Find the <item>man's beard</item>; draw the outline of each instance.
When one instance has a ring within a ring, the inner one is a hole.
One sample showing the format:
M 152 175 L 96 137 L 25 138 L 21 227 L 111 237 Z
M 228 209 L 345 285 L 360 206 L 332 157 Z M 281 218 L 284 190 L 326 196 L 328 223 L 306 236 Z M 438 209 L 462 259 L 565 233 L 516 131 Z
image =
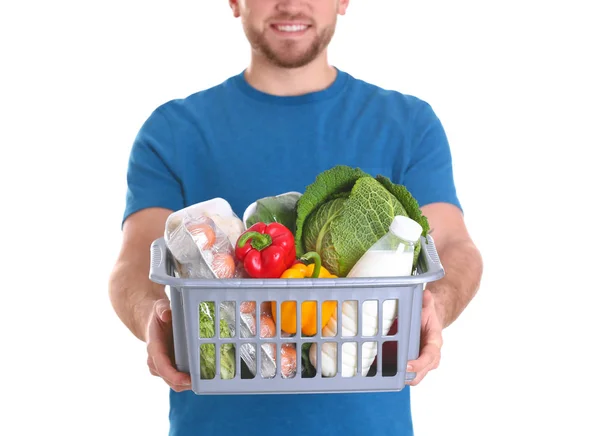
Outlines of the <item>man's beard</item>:
M 264 34 L 258 32 L 249 26 L 245 26 L 245 32 L 252 48 L 260 53 L 272 63 L 278 67 L 291 69 L 305 66 L 314 60 L 328 45 L 333 37 L 335 24 L 329 27 L 325 27 L 316 37 L 311 43 L 307 50 L 301 51 L 297 49 L 298 41 L 291 40 L 280 43 L 276 49 L 267 40 Z

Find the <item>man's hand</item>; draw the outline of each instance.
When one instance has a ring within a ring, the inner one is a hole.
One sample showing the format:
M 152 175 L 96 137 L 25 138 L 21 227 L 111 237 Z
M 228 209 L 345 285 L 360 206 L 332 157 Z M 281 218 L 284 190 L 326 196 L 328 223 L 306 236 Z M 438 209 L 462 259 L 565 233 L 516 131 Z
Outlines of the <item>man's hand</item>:
M 146 208 L 131 215 L 123 224 L 123 242 L 119 256 L 110 278 L 109 291 L 111 302 L 118 316 L 134 335 L 147 345 L 147 364 L 151 374 L 161 378 L 174 390 L 178 392 L 191 389 L 191 378 L 188 374 L 177 371 L 174 364 L 173 336 L 170 303 L 163 285 L 156 284 L 149 279 L 150 259 L 149 253 L 152 242 L 163 235 L 166 221 L 173 211 L 163 208 Z
M 434 298 L 429 290 L 425 289 L 423 297 L 423 305 L 421 323 L 421 345 L 420 354 L 417 360 L 409 361 L 407 367 L 407 372 L 416 372 L 415 378 L 406 384 L 414 386 L 420 383 L 429 371 L 436 369 L 440 363 L 441 353 L 441 348 L 443 343 L 442 336 L 442 326 L 440 321 L 436 312 Z
M 160 299 L 155 302 L 147 325 L 146 334 L 146 339 L 148 356 L 147 363 L 151 374 L 162 378 L 174 391 L 179 392 L 191 389 L 191 380 L 189 374 L 178 372 L 174 365 L 174 353 L 172 325 L 170 303 L 168 299 Z

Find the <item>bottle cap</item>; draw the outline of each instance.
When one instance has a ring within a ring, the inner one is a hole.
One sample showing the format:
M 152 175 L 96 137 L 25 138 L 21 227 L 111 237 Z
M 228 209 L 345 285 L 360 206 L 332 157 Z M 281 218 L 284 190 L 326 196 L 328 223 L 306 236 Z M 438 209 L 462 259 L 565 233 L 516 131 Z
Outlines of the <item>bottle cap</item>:
M 413 242 L 417 242 L 418 241 L 423 230 L 421 225 L 417 222 L 408 217 L 404 216 L 398 215 L 393 220 L 390 226 L 390 231 L 400 238 Z

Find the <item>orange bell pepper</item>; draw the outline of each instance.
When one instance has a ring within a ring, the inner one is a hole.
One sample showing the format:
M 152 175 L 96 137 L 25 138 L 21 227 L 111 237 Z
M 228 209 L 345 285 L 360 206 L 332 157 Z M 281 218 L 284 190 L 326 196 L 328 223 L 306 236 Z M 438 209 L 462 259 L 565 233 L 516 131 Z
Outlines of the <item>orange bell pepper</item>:
M 282 273 L 281 278 L 337 278 L 337 276 L 331 274 L 322 266 L 320 256 L 315 252 L 310 252 L 300 259 L 305 260 L 314 259 L 314 264 L 297 263 Z M 301 329 L 303 334 L 309 336 L 313 336 L 317 333 L 316 324 L 317 326 L 316 302 L 307 301 L 302 303 L 301 312 Z M 281 329 L 290 334 L 295 334 L 297 329 L 296 308 L 296 302 L 283 302 L 281 306 L 282 313 L 281 324 Z M 321 329 L 325 326 L 336 311 L 337 305 L 337 301 L 326 301 L 322 303 L 321 316 Z M 271 302 L 273 320 L 276 321 L 277 307 L 277 302 Z

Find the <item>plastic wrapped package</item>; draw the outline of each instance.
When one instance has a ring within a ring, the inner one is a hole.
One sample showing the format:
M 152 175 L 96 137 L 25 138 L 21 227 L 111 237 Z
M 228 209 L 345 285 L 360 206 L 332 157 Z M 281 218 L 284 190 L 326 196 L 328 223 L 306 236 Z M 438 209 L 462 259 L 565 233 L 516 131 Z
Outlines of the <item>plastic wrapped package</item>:
M 243 230 L 243 225 L 225 201 L 221 199 L 216 199 L 200 203 L 178 211 L 170 215 L 166 222 L 164 239 L 175 260 L 175 274 L 182 278 L 236 278 L 245 276 L 242 265 L 235 259 L 234 245 Z M 235 332 L 235 323 L 227 321 L 225 316 L 221 315 L 219 320 L 215 320 L 215 303 L 206 301 L 199 304 L 199 333 L 202 338 L 221 337 L 232 338 Z M 202 379 L 213 379 L 216 374 L 216 348 L 214 344 L 204 343 L 200 347 L 200 370 Z M 224 344 L 219 351 L 220 355 L 220 373 L 222 379 L 230 379 L 236 374 L 235 344 Z M 233 312 L 236 303 L 224 302 L 219 305 L 221 313 Z M 217 325 L 220 332 L 214 331 Z
M 217 324 L 215 317 L 215 305 L 211 302 L 202 302 L 199 306 L 199 333 L 201 338 L 209 338 L 214 337 L 229 338 L 233 337 L 234 332 L 230 324 L 222 317 Z M 200 344 L 200 371 L 202 379 L 211 379 L 215 378 L 216 372 L 216 348 L 214 344 L 206 343 Z M 220 351 L 220 375 L 222 379 L 230 379 L 234 377 L 236 369 L 235 354 L 235 345 L 230 343 L 222 345 Z M 234 305 L 227 302 L 220 303 L 220 311 L 222 312 L 233 309 Z M 219 326 L 219 333 L 215 331 L 215 325 Z
M 256 302 L 243 302 L 240 307 L 240 337 L 245 338 L 251 338 L 256 337 Z M 276 345 L 273 343 L 263 343 L 261 346 L 261 356 L 260 373 L 263 378 L 271 378 L 275 376 L 276 370 Z M 279 365 L 281 369 L 282 377 L 286 378 L 295 376 L 296 370 L 296 354 L 295 345 L 291 344 L 283 344 L 281 348 Z M 270 303 L 262 303 L 259 312 L 259 321 L 260 325 L 259 334 L 261 338 L 276 337 L 275 324 L 270 312 Z M 256 376 L 257 360 L 255 345 L 245 344 L 240 347 L 240 355 L 246 364 L 253 376 Z M 235 322 L 233 310 L 234 309 L 230 308 L 222 313 L 230 325 Z
M 164 239 L 175 260 L 176 275 L 183 278 L 237 278 L 248 277 L 241 262 L 236 261 L 234 247 L 239 237 L 245 229 L 243 223 L 233 212 L 225 200 L 218 198 L 194 205 L 173 213 L 167 218 Z M 256 302 L 247 302 L 240 307 L 240 338 L 253 338 L 256 334 Z M 222 302 L 220 306 L 220 319 L 219 324 L 222 337 L 232 337 L 235 333 L 235 302 Z M 204 301 L 200 306 L 199 320 L 201 337 L 213 337 L 215 332 L 214 303 Z M 265 378 L 275 377 L 276 368 L 275 343 L 263 343 L 261 347 L 261 375 Z M 283 377 L 293 377 L 296 372 L 296 352 L 294 344 L 283 344 L 280 351 L 280 366 Z M 216 351 L 213 344 L 201 344 L 201 378 L 214 378 L 216 364 L 215 355 Z M 262 338 L 275 337 L 275 325 L 270 312 L 270 302 L 261 303 L 259 314 L 260 318 L 260 334 Z M 221 378 L 227 378 L 235 376 L 234 344 L 228 344 L 227 349 L 221 348 Z M 245 344 L 240 347 L 239 353 L 252 374 L 256 376 L 256 349 L 253 345 Z
M 179 264 L 181 274 L 185 274 L 189 278 L 237 278 L 246 276 L 241 263 L 236 261 L 234 247 L 235 243 L 243 231 L 243 225 L 241 221 L 231 210 L 227 202 L 219 199 L 197 204 L 173 213 L 168 217 L 165 229 L 165 241 L 173 256 Z M 217 226 L 215 219 L 222 224 Z
M 204 216 L 210 218 L 214 223 L 227 237 L 232 245 L 235 246 L 236 241 L 244 230 L 244 226 L 240 218 L 236 215 L 228 202 L 221 198 L 214 198 L 210 200 L 194 204 L 183 209 L 177 211 L 170 215 L 167 221 L 166 230 L 170 232 L 181 226 L 182 221 L 186 219 L 192 219 Z
M 256 306 L 254 302 L 247 302 L 243 304 L 240 310 L 240 337 L 245 338 L 255 337 L 256 331 L 256 324 L 255 320 Z M 276 367 L 275 369 L 274 353 L 270 344 L 263 344 L 261 356 L 261 373 L 263 377 L 270 378 L 274 376 Z M 256 376 L 256 351 L 255 346 L 249 344 L 245 344 L 240 347 L 240 356 L 246 364 L 253 376 Z M 228 325 L 235 325 L 235 306 L 226 304 L 221 306 L 221 314 Z

